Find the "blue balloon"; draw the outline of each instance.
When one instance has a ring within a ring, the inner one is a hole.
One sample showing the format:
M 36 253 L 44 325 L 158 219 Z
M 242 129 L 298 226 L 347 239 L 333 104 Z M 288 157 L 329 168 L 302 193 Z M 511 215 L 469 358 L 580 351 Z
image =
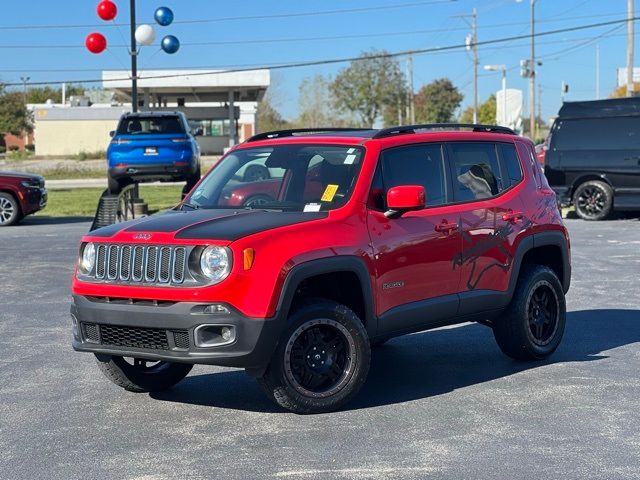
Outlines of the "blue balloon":
M 174 15 L 171 9 L 167 7 L 159 7 L 155 12 L 154 16 L 157 23 L 162 26 L 167 26 L 172 23 L 174 19 Z
M 179 39 L 172 35 L 168 35 L 163 38 L 161 42 L 161 47 L 163 51 L 169 54 L 173 54 L 177 52 L 180 48 L 180 44 Z

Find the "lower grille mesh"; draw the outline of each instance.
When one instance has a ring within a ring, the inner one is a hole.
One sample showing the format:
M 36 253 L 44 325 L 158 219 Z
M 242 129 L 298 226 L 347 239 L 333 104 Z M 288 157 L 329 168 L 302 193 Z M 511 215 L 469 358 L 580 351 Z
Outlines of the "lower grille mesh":
M 168 335 L 171 334 L 176 348 L 185 349 L 189 349 L 190 345 L 189 334 L 187 330 L 174 330 L 170 331 L 162 329 L 118 326 L 111 325 L 83 323 L 83 329 L 86 340 L 95 343 L 99 343 L 106 346 L 128 347 L 135 348 L 155 350 L 170 350 L 169 339 Z

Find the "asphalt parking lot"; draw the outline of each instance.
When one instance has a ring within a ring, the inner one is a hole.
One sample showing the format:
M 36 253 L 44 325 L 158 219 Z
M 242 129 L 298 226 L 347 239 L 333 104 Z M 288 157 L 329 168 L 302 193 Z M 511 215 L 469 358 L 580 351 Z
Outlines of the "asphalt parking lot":
M 46 479 L 301 478 L 319 479 L 350 478 L 640 479 L 640 220 L 633 218 L 592 223 L 568 219 L 573 251 L 573 282 L 568 298 L 568 326 L 562 346 L 548 362 L 519 364 L 500 354 L 489 328 L 473 324 L 394 339 L 374 353 L 370 377 L 361 394 L 345 411 L 325 415 L 298 416 L 279 410 L 264 397 L 254 380 L 238 370 L 197 366 L 187 378 L 170 392 L 154 395 L 126 393 L 103 378 L 89 354 L 74 353 L 70 347 L 69 286 L 79 237 L 89 228 L 86 219 L 55 221 L 35 216 L 17 227 L 0 228 L 0 479 Z

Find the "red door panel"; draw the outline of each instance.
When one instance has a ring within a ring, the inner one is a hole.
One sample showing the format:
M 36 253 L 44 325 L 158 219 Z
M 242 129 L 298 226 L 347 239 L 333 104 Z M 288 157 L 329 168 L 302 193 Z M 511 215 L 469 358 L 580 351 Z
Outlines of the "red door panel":
M 368 223 L 377 271 L 377 311 L 379 315 L 394 307 L 413 302 L 420 301 L 440 296 L 457 293 L 460 279 L 460 268 L 454 268 L 453 260 L 460 251 L 461 245 L 461 236 L 455 225 L 455 216 L 438 214 L 439 209 L 427 209 L 421 211 L 405 213 L 401 218 L 389 219 L 382 212 L 370 210 L 368 216 Z M 452 228 L 442 228 L 443 220 Z

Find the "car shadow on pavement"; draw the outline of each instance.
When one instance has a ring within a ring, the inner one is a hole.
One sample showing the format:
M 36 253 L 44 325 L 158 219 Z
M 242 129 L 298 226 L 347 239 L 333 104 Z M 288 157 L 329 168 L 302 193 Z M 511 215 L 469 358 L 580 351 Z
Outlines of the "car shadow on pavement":
M 609 357 L 602 352 L 640 341 L 640 310 L 603 309 L 568 312 L 565 335 L 562 344 L 552 357 L 543 362 L 515 362 L 500 352 L 489 328 L 476 324 L 470 324 L 454 328 L 448 328 L 396 338 L 373 350 L 371 366 L 368 380 L 359 394 L 344 410 L 352 410 L 405 402 L 440 395 L 454 390 L 508 376 L 524 371 L 555 363 L 600 361 Z M 268 400 L 255 381 L 239 369 L 219 373 L 189 376 L 171 391 L 153 394 L 153 399 L 241 410 L 264 412 L 281 411 Z
M 58 225 L 80 223 L 89 223 L 93 221 L 93 217 L 85 216 L 65 216 L 61 217 L 43 216 L 28 216 L 22 220 L 19 225 L 29 226 L 44 225 Z

